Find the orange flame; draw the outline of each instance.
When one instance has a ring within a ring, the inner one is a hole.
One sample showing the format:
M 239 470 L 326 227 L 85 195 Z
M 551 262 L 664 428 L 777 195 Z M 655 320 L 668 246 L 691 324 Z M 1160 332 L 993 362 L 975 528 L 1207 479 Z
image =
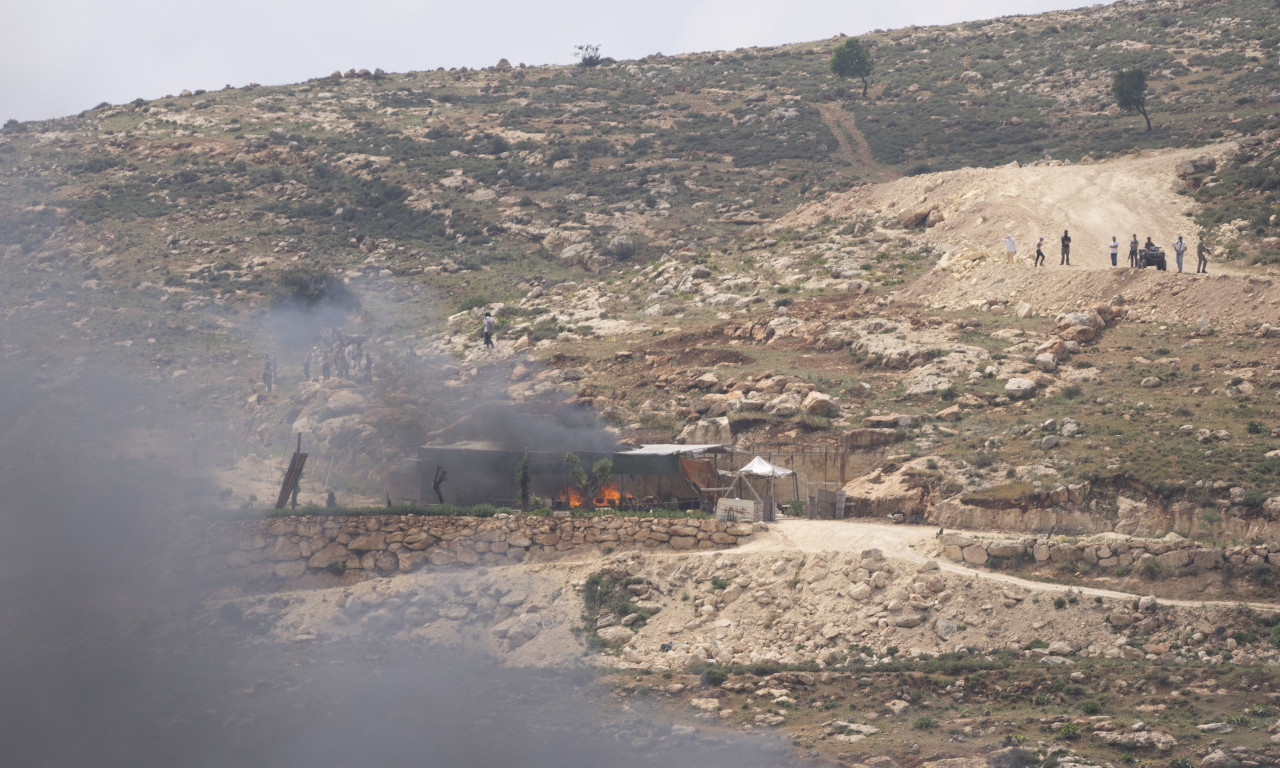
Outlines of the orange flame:
M 605 485 L 594 499 L 594 506 L 603 507 L 616 507 L 620 504 L 622 497 L 620 489 L 617 484 L 610 483 Z M 557 492 L 554 496 L 555 500 L 572 508 L 580 508 L 586 506 L 584 498 L 576 487 L 568 487 Z

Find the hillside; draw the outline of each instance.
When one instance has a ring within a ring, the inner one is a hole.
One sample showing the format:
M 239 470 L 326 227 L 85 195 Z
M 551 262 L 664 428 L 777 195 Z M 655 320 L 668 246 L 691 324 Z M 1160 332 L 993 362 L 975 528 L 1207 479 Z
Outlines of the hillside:
M 562 764 L 561 743 L 583 744 L 582 764 L 714 764 L 700 755 L 872 768 L 1277 764 L 1280 558 L 1280 64 L 1275 0 L 1124 0 L 1103 7 L 866 34 L 876 64 L 868 96 L 828 70 L 839 37 L 791 45 L 563 67 L 500 63 L 482 70 L 336 73 L 298 84 L 178 94 L 0 128 L 0 476 L 4 638 L 21 664 L 13 722 L 36 733 L 62 711 L 94 712 L 85 741 L 181 762 L 203 746 L 209 763 L 300 765 L 409 739 L 415 761 L 436 737 L 418 713 L 480 746 L 509 719 L 521 721 L 497 746 Z M 394 500 L 453 495 L 463 473 L 409 474 L 424 443 L 552 455 L 671 442 L 725 444 L 721 471 L 758 455 L 798 471 L 775 501 L 839 490 L 852 520 L 707 521 L 672 507 L 661 485 L 613 515 L 499 498 L 482 508 L 392 506 Z M 1149 71 L 1153 131 L 1111 103 L 1112 73 L 1135 65 Z M 1137 234 L 1166 248 L 1170 270 L 1111 268 L 1105 243 Z M 308 453 L 296 520 L 268 514 L 293 451 Z M 83 749 L 79 740 L 21 738 L 18 753 L 36 762 Z M 1178 234 L 1191 245 L 1181 274 L 1171 260 Z M 1058 236 L 1071 230 L 1071 266 L 1059 266 Z M 482 344 L 484 314 L 496 317 L 495 347 Z M 1197 244 L 1210 248 L 1207 275 L 1193 271 Z M 458 649 L 491 657 L 459 669 Z M 549 534 L 565 522 L 603 534 Z M 1030 264 L 1042 236 L 1048 265 Z

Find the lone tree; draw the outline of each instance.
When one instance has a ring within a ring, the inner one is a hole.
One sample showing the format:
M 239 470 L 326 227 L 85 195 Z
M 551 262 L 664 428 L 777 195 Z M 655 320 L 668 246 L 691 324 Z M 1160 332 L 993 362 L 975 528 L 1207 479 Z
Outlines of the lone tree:
M 1152 129 L 1151 122 L 1146 108 L 1147 98 L 1147 73 L 1141 68 L 1121 69 L 1115 73 L 1113 80 L 1113 92 L 1117 105 L 1123 110 L 1129 112 L 1137 112 L 1143 116 L 1146 122 L 1146 129 L 1149 133 Z
M 868 76 L 872 73 L 874 66 L 869 49 L 857 38 L 849 38 L 840 46 L 836 48 L 831 61 L 832 72 L 841 77 L 849 78 L 854 77 L 862 79 L 863 87 L 862 97 L 867 97 Z
M 578 61 L 579 66 L 590 68 L 600 65 L 604 60 L 600 53 L 600 44 L 580 44 L 575 46 L 574 54 Z
M 613 463 L 611 459 L 603 458 L 596 461 L 592 467 L 591 476 L 582 468 L 580 459 L 577 454 L 566 452 L 562 458 L 582 496 L 588 511 L 593 513 L 595 497 L 608 482 L 613 470 Z

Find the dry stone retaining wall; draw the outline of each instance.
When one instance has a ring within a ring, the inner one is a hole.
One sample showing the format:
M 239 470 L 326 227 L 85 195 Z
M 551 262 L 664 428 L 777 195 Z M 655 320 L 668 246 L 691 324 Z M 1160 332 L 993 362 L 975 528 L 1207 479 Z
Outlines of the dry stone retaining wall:
M 208 568 L 251 583 L 294 580 L 310 575 L 348 575 L 347 578 L 409 572 L 425 565 L 495 565 L 553 558 L 565 552 L 587 548 L 688 550 L 733 547 L 755 531 L 753 524 L 712 520 L 640 518 L 617 516 L 582 518 L 499 515 L 491 518 L 388 515 L 351 517 L 303 516 L 230 523 L 230 551 L 212 555 Z
M 1140 565 L 1150 560 L 1171 571 L 1191 567 L 1201 570 L 1220 569 L 1225 561 L 1237 567 L 1249 567 L 1265 563 L 1280 565 L 1280 545 L 1237 546 L 1222 548 L 1206 547 L 1190 539 L 1172 541 L 1152 540 L 1121 540 L 1087 543 L 1073 543 L 1042 537 L 1027 537 L 1017 540 L 984 540 L 952 533 L 941 536 L 938 545 L 943 556 L 953 561 L 979 566 L 986 565 L 991 558 L 1020 559 L 1030 564 L 1078 562 L 1105 568 Z

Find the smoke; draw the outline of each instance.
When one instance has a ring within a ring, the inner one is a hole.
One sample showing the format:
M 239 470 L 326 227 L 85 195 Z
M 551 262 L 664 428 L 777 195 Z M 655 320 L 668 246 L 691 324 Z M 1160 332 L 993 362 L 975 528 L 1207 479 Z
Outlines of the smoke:
M 782 742 L 682 738 L 660 719 L 613 709 L 587 673 L 505 669 L 495 661 L 367 635 L 352 643 L 281 644 L 265 640 L 240 624 L 222 620 L 207 598 L 222 586 L 196 575 L 192 561 L 220 548 L 209 519 L 224 514 L 200 501 L 217 495 L 190 468 L 184 445 L 189 425 L 169 384 L 142 380 L 106 364 L 62 359 L 54 346 L 43 350 L 39 366 L 11 358 L 0 370 L 0 612 L 0 739 L 8 765 L 113 768 L 263 766 L 286 768 L 357 764 L 526 766 L 775 765 L 785 761 Z M 18 338 L 12 322 L 5 334 Z

